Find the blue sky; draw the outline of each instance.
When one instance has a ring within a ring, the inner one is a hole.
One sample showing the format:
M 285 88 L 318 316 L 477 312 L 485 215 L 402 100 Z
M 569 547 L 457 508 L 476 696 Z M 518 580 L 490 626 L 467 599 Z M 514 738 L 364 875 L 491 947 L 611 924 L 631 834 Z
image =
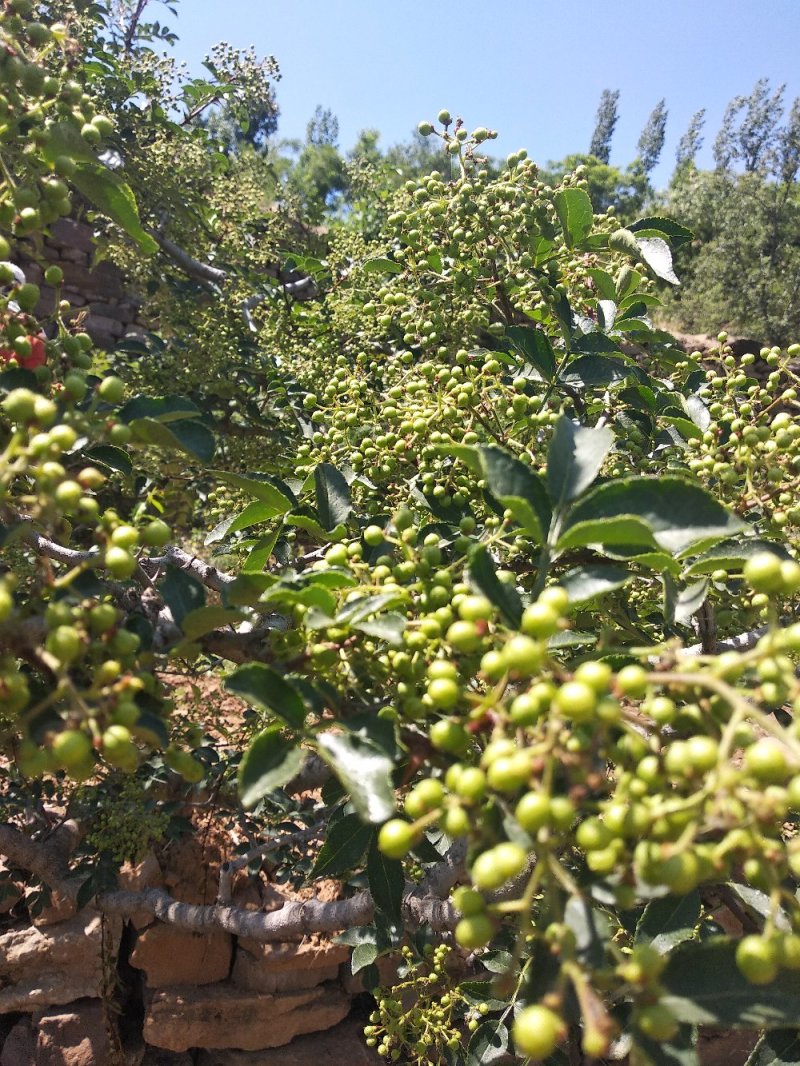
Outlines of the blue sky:
M 219 40 L 276 56 L 283 74 L 277 93 L 281 111 L 279 136 L 301 137 L 317 103 L 332 109 L 339 119 L 342 148 L 350 147 L 363 127 L 380 129 L 384 146 L 406 138 L 420 119 L 432 119 L 442 106 L 463 117 L 469 128 L 484 124 L 500 131 L 492 149 L 500 156 L 523 146 L 540 163 L 588 148 L 601 89 L 620 89 L 620 118 L 612 147 L 612 162 L 623 166 L 633 158 L 639 133 L 654 105 L 665 96 L 669 112 L 665 152 L 654 178 L 663 184 L 670 174 L 676 144 L 696 109 L 707 107 L 706 143 L 699 161 L 709 163 L 710 149 L 728 99 L 749 92 L 758 77 L 769 76 L 774 86 L 786 81 L 788 102 L 800 94 L 800 0 L 474 0 L 181 0 L 174 26 L 180 38 L 174 53 L 197 71 L 205 53 Z

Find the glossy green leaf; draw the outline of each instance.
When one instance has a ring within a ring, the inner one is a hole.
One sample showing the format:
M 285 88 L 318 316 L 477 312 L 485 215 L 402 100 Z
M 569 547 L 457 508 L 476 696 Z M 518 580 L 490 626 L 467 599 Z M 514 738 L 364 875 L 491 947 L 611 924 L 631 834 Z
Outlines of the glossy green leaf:
M 691 939 L 694 935 L 700 919 L 702 907 L 699 892 L 695 890 L 685 896 L 677 897 L 669 895 L 652 900 L 647 904 L 636 928 L 635 939 L 636 943 L 646 943 L 662 954 L 666 954 L 682 943 Z
M 147 418 L 139 418 L 129 423 L 132 432 L 139 441 L 164 448 L 178 450 L 195 457 L 205 462 L 210 462 L 214 455 L 215 443 L 213 435 L 209 429 L 197 420 L 173 421 L 168 424 Z
M 274 509 L 275 514 L 285 514 L 289 512 L 293 505 L 292 501 L 274 485 L 268 481 L 243 476 L 229 471 L 215 470 L 210 472 L 216 480 L 235 488 L 263 503 L 271 505 Z
M 645 377 L 641 369 L 622 360 L 599 355 L 586 355 L 571 361 L 559 376 L 559 380 L 569 385 L 580 388 L 604 388 L 616 383 L 630 379 L 641 380 Z
M 273 553 L 278 540 L 283 530 L 282 524 L 278 524 L 273 531 L 256 542 L 242 563 L 242 572 L 262 572 L 267 565 Z
M 354 624 L 354 628 L 372 637 L 383 641 L 395 647 L 400 647 L 403 643 L 402 636 L 406 626 L 406 620 L 404 616 L 396 612 L 389 612 L 369 620 Z
M 564 235 L 566 245 L 570 248 L 581 243 L 588 235 L 591 230 L 593 222 L 593 210 L 591 201 L 585 190 L 577 188 L 566 188 L 558 191 L 554 196 L 553 201 Z
M 707 491 L 692 481 L 678 477 L 652 478 L 636 476 L 609 482 L 597 487 L 576 503 L 570 511 L 558 544 L 559 549 L 596 543 L 616 545 L 648 545 L 673 553 L 726 538 L 746 529 L 745 523 L 728 511 Z
M 550 340 L 544 332 L 534 327 L 511 326 L 506 329 L 506 335 L 518 352 L 537 369 L 545 380 L 551 381 L 555 373 L 556 365 L 555 355 Z
M 514 628 L 518 628 L 522 617 L 522 606 L 520 598 L 515 588 L 500 581 L 497 576 L 495 566 L 485 545 L 477 545 L 470 550 L 468 565 L 468 580 L 471 585 L 485 596 L 496 606 L 506 623 Z
M 571 605 L 583 604 L 609 592 L 620 588 L 633 579 L 633 575 L 626 569 L 609 564 L 597 563 L 573 569 L 559 579 L 559 584 L 566 589 Z
M 668 244 L 661 237 L 637 237 L 636 242 L 638 246 L 640 256 L 656 276 L 676 286 L 680 285 L 680 281 L 674 271 L 671 252 Z
M 476 1030 L 470 1037 L 466 1052 L 466 1066 L 490 1066 L 508 1061 L 509 1032 L 505 1021 L 496 1017 L 489 1017 L 482 1020 Z
M 718 569 L 723 569 L 736 572 L 741 570 L 746 562 L 752 555 L 762 552 L 770 552 L 784 559 L 792 558 L 783 544 L 758 539 L 737 540 L 715 545 L 697 558 L 685 569 L 685 575 L 689 577 L 700 574 L 709 574 Z
M 402 273 L 403 269 L 402 265 L 390 259 L 383 257 L 376 257 L 366 260 L 363 264 L 362 268 L 364 273 L 371 274 L 398 274 Z
M 302 730 L 305 721 L 306 709 L 302 698 L 290 682 L 264 663 L 248 663 L 238 668 L 224 680 L 226 690 L 238 696 L 251 705 L 256 706 L 279 718 L 293 729 Z
M 158 583 L 157 588 L 162 598 L 172 614 L 176 624 L 181 625 L 185 617 L 191 612 L 203 607 L 205 603 L 205 587 L 194 577 L 185 571 L 173 566 L 167 565 L 165 576 Z
M 737 1029 L 785 1028 L 797 1023 L 800 1013 L 800 972 L 783 970 L 775 981 L 755 986 L 744 977 L 735 962 L 736 943 L 725 938 L 716 938 L 702 943 L 688 942 L 675 950 L 661 978 L 665 993 L 662 1001 L 682 1023 Z
M 330 766 L 348 793 L 357 812 L 365 822 L 381 823 L 391 816 L 395 809 L 395 799 L 392 784 L 393 763 L 379 747 L 363 738 L 347 733 L 324 732 L 317 735 L 316 739 L 320 754 Z
M 183 396 L 176 394 L 158 397 L 137 396 L 128 401 L 118 412 L 118 417 L 122 422 L 129 423 L 136 419 L 145 418 L 159 422 L 167 423 L 189 419 L 199 418 L 202 412 L 193 401 Z
M 305 754 L 302 749 L 283 736 L 282 726 L 276 724 L 270 726 L 255 737 L 243 756 L 238 773 L 238 785 L 241 802 L 246 809 L 251 808 L 267 795 L 290 781 L 300 770 Z
M 645 236 L 660 235 L 666 238 L 672 246 L 676 248 L 694 239 L 694 234 L 691 230 L 670 218 L 659 216 L 647 216 L 632 223 L 628 228 L 638 236 Z
M 334 465 L 323 463 L 316 467 L 314 474 L 317 510 L 323 527 L 327 530 L 331 530 L 340 525 L 346 524 L 352 509 L 350 488 L 343 474 Z
M 489 490 L 505 509 L 510 510 L 515 520 L 527 534 L 540 543 L 545 539 L 551 520 L 550 502 L 542 480 L 533 470 L 501 448 L 491 445 L 480 447 L 479 451 L 482 470 Z
M 231 609 L 216 605 L 197 608 L 186 613 L 182 621 L 181 628 L 186 638 L 192 641 L 213 630 L 225 626 L 231 626 L 244 620 L 245 616 L 241 612 Z
M 133 471 L 133 465 L 128 452 L 121 448 L 110 444 L 99 444 L 85 451 L 84 455 L 96 465 L 122 474 L 129 477 Z
M 598 475 L 607 454 L 614 442 L 614 434 L 607 427 L 591 428 L 579 425 L 563 414 L 557 421 L 548 451 L 547 476 L 549 496 L 558 509 L 587 490 Z
M 405 885 L 402 861 L 387 858 L 379 849 L 376 836 L 374 836 L 369 849 L 366 868 L 369 890 L 377 910 L 391 922 L 400 925 L 402 921 L 402 902 Z
M 139 246 L 146 254 L 155 254 L 158 250 L 157 242 L 142 228 L 135 198 L 129 186 L 117 175 L 103 166 L 84 164 L 77 167 L 71 180 L 80 193 L 104 214 L 122 228 Z
M 375 832 L 371 824 L 365 824 L 357 814 L 351 813 L 339 819 L 328 830 L 311 874 L 311 878 L 326 877 L 339 877 L 358 868 Z
M 49 128 L 47 141 L 41 146 L 42 156 L 51 164 L 55 163 L 58 158 L 65 155 L 80 163 L 86 163 L 98 168 L 102 166 L 99 162 L 96 154 L 82 136 L 75 123 L 67 120 L 53 123 Z
M 400 597 L 397 591 L 375 594 L 369 594 L 352 599 L 341 608 L 335 617 L 338 625 L 354 625 L 364 621 L 388 607 L 397 604 Z

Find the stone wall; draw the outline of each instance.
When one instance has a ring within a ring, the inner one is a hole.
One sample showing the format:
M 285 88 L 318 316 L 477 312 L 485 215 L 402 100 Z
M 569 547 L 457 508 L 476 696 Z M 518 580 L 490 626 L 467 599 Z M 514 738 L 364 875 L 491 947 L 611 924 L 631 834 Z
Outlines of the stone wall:
M 27 280 L 41 286 L 42 299 L 36 313 L 51 314 L 55 303 L 55 290 L 44 283 L 42 263 L 59 265 L 64 274 L 62 298 L 68 300 L 72 309 L 67 317 L 79 323 L 81 328 L 90 334 L 99 347 L 110 348 L 125 336 L 142 336 L 144 325 L 140 317 L 141 301 L 127 289 L 122 272 L 112 263 L 105 260 L 93 265 L 96 250 L 93 227 L 85 222 L 63 217 L 51 225 L 42 247 L 37 249 L 22 241 L 15 250 L 14 258 L 25 272 Z
M 303 938 L 287 943 L 259 943 L 220 932 L 202 934 L 181 930 L 152 919 L 107 919 L 91 906 L 77 912 L 73 905 L 56 900 L 35 918 L 14 920 L 9 909 L 0 936 L 0 1066 L 225 1066 L 320 1066 L 325 1062 L 361 1066 L 381 1061 L 364 1047 L 360 1019 L 347 1019 L 362 989 L 351 973 L 349 948 L 322 938 Z M 178 846 L 186 852 L 167 870 L 152 856 L 122 877 L 121 888 L 167 887 L 183 902 L 202 902 L 218 874 L 218 867 L 206 850 L 200 868 L 208 875 L 190 882 L 182 873 L 196 856 L 198 842 L 188 838 Z M 274 909 L 283 903 L 278 886 L 244 877 L 235 891 L 233 903 L 256 909 Z

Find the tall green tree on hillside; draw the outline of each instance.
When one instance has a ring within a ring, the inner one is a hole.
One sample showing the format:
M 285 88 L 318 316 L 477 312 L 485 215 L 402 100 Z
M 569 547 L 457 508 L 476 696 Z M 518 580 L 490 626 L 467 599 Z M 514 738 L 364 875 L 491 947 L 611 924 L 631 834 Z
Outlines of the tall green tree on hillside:
M 609 164 L 611 142 L 618 119 L 618 103 L 620 95 L 620 90 L 603 89 L 596 116 L 596 121 L 589 147 L 589 154 L 605 164 Z

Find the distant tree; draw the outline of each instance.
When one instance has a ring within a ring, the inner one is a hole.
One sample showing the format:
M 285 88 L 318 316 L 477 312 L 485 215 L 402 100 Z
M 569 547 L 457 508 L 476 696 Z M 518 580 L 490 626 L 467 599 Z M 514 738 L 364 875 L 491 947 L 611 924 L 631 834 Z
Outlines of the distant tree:
M 596 116 L 596 122 L 589 148 L 589 155 L 594 157 L 602 163 L 608 164 L 610 159 L 610 146 L 614 130 L 618 120 L 618 103 L 620 94 L 619 90 L 604 89 L 602 93 Z
M 329 146 L 338 149 L 339 133 L 339 120 L 331 110 L 318 105 L 312 117 L 307 124 L 306 135 L 307 144 L 314 147 Z
M 795 102 L 784 120 L 783 86 L 772 92 L 767 79 L 760 79 L 749 96 L 737 96 L 728 104 L 714 146 L 715 170 L 701 172 L 691 165 L 699 138 L 698 115 L 694 117 L 677 155 L 678 164 L 670 185 L 666 208 L 677 214 L 695 232 L 695 243 L 678 251 L 678 264 L 684 283 L 680 290 L 666 295 L 668 314 L 685 329 L 699 329 L 712 318 L 736 332 L 770 343 L 788 343 L 800 331 L 800 187 L 797 180 L 800 169 L 800 100 Z
M 644 174 L 649 175 L 657 164 L 663 149 L 665 139 L 666 125 L 668 113 L 665 99 L 661 99 L 651 113 L 637 143 L 637 164 Z
M 685 132 L 679 141 L 675 156 L 677 169 L 681 169 L 694 162 L 703 141 L 703 136 L 702 132 L 705 121 L 706 108 L 703 108 L 694 113 Z
M 714 145 L 714 157 L 717 168 L 724 171 L 739 163 L 746 172 L 754 172 L 768 167 L 780 136 L 780 124 L 784 109 L 783 99 L 785 86 L 781 85 L 775 91 L 771 91 L 769 79 L 763 78 L 757 81 L 750 95 L 734 97 L 727 106 L 721 127 Z
M 572 154 L 559 161 L 550 161 L 541 171 L 542 180 L 549 184 L 557 184 L 565 175 L 573 172 L 578 165 L 584 167 L 584 178 L 587 182 L 587 190 L 596 213 L 602 213 L 612 206 L 621 221 L 632 221 L 640 212 L 647 199 L 650 189 L 646 174 L 632 166 L 624 170 L 605 163 L 590 155 Z

